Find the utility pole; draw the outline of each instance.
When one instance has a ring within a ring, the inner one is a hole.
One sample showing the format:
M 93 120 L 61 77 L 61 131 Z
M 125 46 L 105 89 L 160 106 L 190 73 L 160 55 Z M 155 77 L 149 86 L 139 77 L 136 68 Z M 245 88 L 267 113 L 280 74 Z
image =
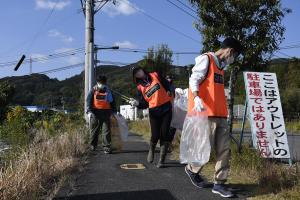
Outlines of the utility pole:
M 30 55 L 30 69 L 28 70 L 30 70 L 29 74 L 31 75 L 32 73 L 32 57 Z
M 94 76 L 95 80 L 97 77 L 96 78 L 97 74 L 97 70 L 98 62 L 98 58 L 97 53 L 98 55 L 98 49 L 96 45 L 95 44 L 94 51 Z
M 85 3 L 85 87 L 84 94 L 85 92 L 84 99 L 84 103 L 85 119 L 87 119 L 86 113 L 87 109 L 86 99 L 89 91 L 91 90 L 94 83 L 94 52 L 94 16 L 95 12 L 94 9 L 95 3 L 94 5 L 94 0 L 86 0 Z

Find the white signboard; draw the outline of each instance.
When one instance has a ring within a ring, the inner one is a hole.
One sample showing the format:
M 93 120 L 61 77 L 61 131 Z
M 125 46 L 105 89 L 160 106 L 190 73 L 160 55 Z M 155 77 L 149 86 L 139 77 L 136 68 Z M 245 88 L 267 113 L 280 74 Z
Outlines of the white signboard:
M 253 143 L 256 148 L 259 149 L 261 156 L 267 158 L 290 158 L 290 155 L 288 143 L 281 103 L 276 74 L 272 73 L 244 72 L 245 87 L 246 91 L 248 104 L 252 135 Z

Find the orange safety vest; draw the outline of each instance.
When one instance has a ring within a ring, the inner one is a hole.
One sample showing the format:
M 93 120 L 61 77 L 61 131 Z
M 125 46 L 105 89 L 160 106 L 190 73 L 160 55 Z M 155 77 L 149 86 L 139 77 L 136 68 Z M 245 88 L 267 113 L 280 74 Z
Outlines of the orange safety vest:
M 150 85 L 145 87 L 140 84 L 138 86 L 138 90 L 140 90 L 144 98 L 149 104 L 149 108 L 152 108 L 160 106 L 172 100 L 172 97 L 168 96 L 166 89 L 163 87 L 159 80 L 158 76 L 156 72 L 152 72 L 154 73 L 149 73 L 149 77 L 150 76 L 152 81 Z
M 97 90 L 94 91 L 93 104 L 93 108 L 96 109 L 111 109 L 110 101 L 109 103 L 107 100 L 107 92 L 100 92 Z
M 225 95 L 224 84 L 224 71 L 219 69 L 213 58 L 211 54 L 206 54 L 209 58 L 209 66 L 207 75 L 205 79 L 202 83 L 199 84 L 198 96 L 202 99 L 203 103 L 204 106 L 209 117 L 218 117 L 227 118 L 228 114 L 227 107 L 227 103 Z M 191 89 L 189 89 L 188 104 L 188 113 L 192 113 L 192 111 L 194 107 L 194 97 L 192 93 Z

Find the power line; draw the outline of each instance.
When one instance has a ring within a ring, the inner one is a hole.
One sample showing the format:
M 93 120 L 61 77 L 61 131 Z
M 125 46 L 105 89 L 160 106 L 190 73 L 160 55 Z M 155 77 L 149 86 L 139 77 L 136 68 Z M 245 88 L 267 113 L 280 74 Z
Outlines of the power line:
M 195 39 L 188 35 L 172 27 L 156 18 L 147 13 L 143 10 L 142 10 L 131 4 L 126 1 L 122 0 L 120 1 L 122 1 L 137 11 L 141 13 L 150 19 L 171 30 L 191 40 L 199 44 L 200 42 L 200 41 Z
M 276 51 L 280 54 L 286 56 L 290 58 L 294 58 L 293 57 L 287 54 L 280 51 Z
M 191 14 L 181 7 L 169 0 L 165 0 L 183 12 L 190 16 L 196 20 L 198 20 L 198 18 Z
M 64 71 L 65 70 L 74 68 L 79 67 L 84 65 L 84 63 L 80 63 L 76 64 L 63 67 L 53 69 L 39 72 L 36 73 L 43 74 L 47 74 L 60 71 Z
M 191 6 L 186 5 L 186 4 L 179 0 L 175 0 L 178 2 L 182 5 L 196 14 L 198 14 L 198 12 L 190 7 Z
M 126 48 L 121 48 L 113 51 L 117 51 L 124 52 L 141 53 L 148 53 L 148 49 L 142 49 Z M 189 51 L 172 51 L 174 55 L 175 54 L 184 54 L 197 55 L 201 52 Z M 154 51 L 156 50 L 152 51 L 155 53 L 160 52 L 158 51 Z
M 10 52 L 15 51 L 19 49 L 20 51 L 22 48 L 26 48 L 22 45 L 25 45 L 29 43 L 31 38 L 33 38 L 34 37 L 30 37 L 28 38 L 22 42 L 21 42 L 6 50 L 0 53 L 1 54 L 0 56 L 2 57 L 6 57 L 2 55 L 8 55 Z M 61 26 L 62 23 L 66 23 L 68 21 L 72 19 L 74 19 L 74 14 L 79 14 L 76 12 L 72 12 L 71 14 L 67 16 L 63 16 L 63 18 L 58 19 L 60 20 L 54 21 L 56 22 L 52 25 L 48 27 L 50 29 L 54 27 Z M 41 32 L 40 33 L 41 35 Z
M 58 53 L 51 54 L 43 56 L 36 57 L 32 57 L 31 60 L 33 62 L 42 62 L 53 59 L 60 58 L 68 56 L 72 56 L 78 53 L 84 52 L 84 48 L 76 48 L 78 49 L 73 49 L 71 50 Z M 13 65 L 15 65 L 18 61 L 14 60 L 16 61 L 12 61 L 1 63 L 0 62 L 0 67 L 7 67 Z M 28 63 L 30 62 L 30 58 L 24 60 L 24 63 Z
M 44 62 L 49 60 L 61 58 L 71 56 L 73 56 L 79 53 L 84 53 L 84 48 L 82 47 L 83 48 L 78 48 L 62 52 L 58 53 L 50 54 L 43 56 L 35 57 L 31 57 L 31 61 L 30 62 L 30 58 L 24 60 L 24 64 L 32 62 Z M 113 50 L 111 51 L 114 51 L 130 53 L 139 53 L 146 54 L 148 53 L 148 49 L 143 49 L 126 48 L 122 48 Z M 186 51 L 187 52 L 181 51 L 173 51 L 173 54 L 190 55 L 198 55 L 199 53 L 200 52 Z M 0 68 L 3 67 L 9 67 L 16 64 L 19 61 L 17 60 L 13 60 L 15 61 L 11 61 L 0 63 Z M 107 47 L 109 46 L 102 45 L 98 45 L 101 47 Z M 154 51 L 154 53 L 158 52 L 159 51 Z
M 104 7 L 110 0 L 104 0 L 100 1 L 94 3 L 99 3 L 98 7 L 95 9 L 95 13 L 96 13 Z
M 103 64 L 108 64 L 115 65 L 124 66 L 132 64 L 133 63 L 127 63 L 115 61 L 108 61 L 102 60 L 98 63 Z
M 30 42 L 28 50 L 30 50 L 32 47 L 34 43 L 41 33 L 42 29 L 42 27 L 46 25 L 54 12 L 56 8 L 58 1 L 59 0 L 56 0 L 56 1 L 53 7 L 42 24 L 39 29 L 34 36 L 31 42 Z
M 281 47 L 278 49 L 284 50 L 285 49 L 289 49 L 300 48 L 300 44 L 293 44 L 295 45 L 290 45 Z
M 72 65 L 70 65 L 66 66 L 53 69 L 44 71 L 36 72 L 39 74 L 46 74 L 62 71 L 75 68 L 79 67 L 84 65 L 84 62 L 80 63 L 79 63 Z M 113 61 L 102 61 L 99 63 L 104 64 L 108 64 L 113 65 L 124 66 L 132 64 L 132 63 L 115 62 Z

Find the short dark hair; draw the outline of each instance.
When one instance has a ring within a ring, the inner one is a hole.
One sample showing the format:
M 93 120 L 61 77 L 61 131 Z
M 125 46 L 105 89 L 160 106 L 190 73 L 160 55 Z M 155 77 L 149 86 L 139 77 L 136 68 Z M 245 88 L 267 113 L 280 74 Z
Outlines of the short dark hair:
M 101 83 L 106 84 L 107 80 L 107 77 L 103 75 L 99 75 L 96 80 L 96 81 Z
M 131 68 L 133 80 L 134 83 L 137 83 L 138 81 L 136 77 L 135 76 L 136 74 L 139 70 L 143 70 L 144 73 L 147 74 L 149 73 L 143 68 L 139 66 L 135 66 Z
M 237 40 L 237 39 L 230 37 L 228 37 L 222 42 L 221 47 L 222 48 L 233 48 L 235 52 L 238 52 L 236 53 L 241 54 L 243 50 L 243 48 L 240 42 L 240 41 Z

